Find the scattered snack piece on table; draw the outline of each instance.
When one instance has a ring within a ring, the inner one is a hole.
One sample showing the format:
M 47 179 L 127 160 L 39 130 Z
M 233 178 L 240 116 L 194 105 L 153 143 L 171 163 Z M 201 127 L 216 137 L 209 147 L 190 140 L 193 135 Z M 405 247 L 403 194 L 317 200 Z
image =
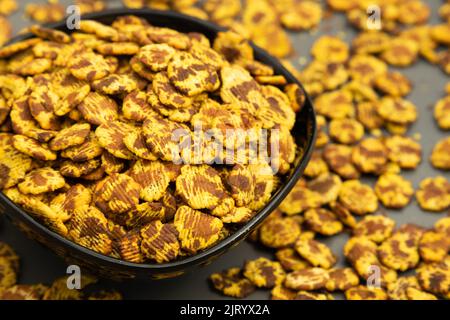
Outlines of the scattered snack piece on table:
M 75 242 L 97 252 L 130 261 L 164 263 L 195 254 L 216 244 L 248 221 L 266 205 L 294 164 L 295 156 L 301 154 L 291 134 L 295 121 L 295 110 L 300 111 L 305 101 L 304 92 L 275 73 L 271 67 L 255 60 L 252 48 L 247 39 L 231 31 L 219 33 L 216 39 L 208 40 L 167 28 L 156 27 L 137 17 L 118 17 L 110 26 L 91 20 L 80 20 L 80 30 L 71 34 L 35 25 L 29 29 L 37 37 L 0 48 L 0 61 L 6 64 L 6 73 L 0 72 L 0 123 L 10 121 L 11 128 L 0 134 L 0 156 L 3 168 L 0 172 L 0 186 L 10 198 L 30 211 L 31 215 L 55 231 Z M 265 160 L 255 163 L 256 149 L 250 150 L 241 158 L 236 156 L 241 143 L 223 135 L 227 129 L 253 131 L 254 142 L 269 147 L 262 130 L 278 129 L 281 134 L 270 136 L 270 142 L 280 145 L 279 155 L 272 158 L 273 166 Z M 261 229 L 260 239 L 274 248 L 286 247 L 296 241 L 301 229 L 296 219 L 284 218 L 281 222 L 275 220 Z M 28 4 L 26 14 L 38 22 L 58 21 L 65 16 L 63 4 L 54 1 L 42 4 Z M 86 12 L 101 11 L 106 4 L 101 1 L 80 1 L 76 2 Z M 259 14 L 258 7 L 249 5 L 245 12 L 245 20 Z M 207 139 L 206 131 L 214 131 L 218 144 Z M 217 146 L 225 145 L 229 151 L 218 152 Z M 77 190 L 82 192 L 78 198 L 73 197 Z M 279 226 L 286 227 L 283 233 L 278 231 Z M 179 133 L 176 143 L 172 138 Z M 183 6 L 174 4 L 180 11 Z
M 426 211 L 442 211 L 447 209 L 450 205 L 450 182 L 443 176 L 439 176 L 432 178 L 432 177 L 424 179 L 420 183 L 419 188 L 416 192 L 416 198 L 421 208 Z

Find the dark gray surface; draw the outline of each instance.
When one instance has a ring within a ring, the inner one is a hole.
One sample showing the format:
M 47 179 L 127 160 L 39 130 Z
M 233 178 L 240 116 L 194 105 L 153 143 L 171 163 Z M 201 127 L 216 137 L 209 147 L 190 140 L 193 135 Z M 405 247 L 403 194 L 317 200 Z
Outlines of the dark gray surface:
M 119 289 L 127 299 L 220 299 L 224 298 L 211 290 L 206 280 L 210 273 L 233 266 L 241 266 L 246 259 L 251 259 L 263 255 L 271 257 L 271 252 L 251 243 L 245 242 L 233 249 L 210 265 L 175 279 L 143 282 L 131 281 L 120 283 L 107 283 L 107 285 Z M 408 135 L 420 134 L 424 160 L 417 170 L 402 173 L 406 178 L 411 180 L 416 188 L 421 180 L 426 177 L 440 175 L 450 178 L 450 174 L 434 170 L 430 164 L 428 158 L 435 143 L 448 134 L 439 130 L 433 118 L 433 112 L 432 105 L 444 95 L 444 87 L 449 78 L 435 66 L 420 59 L 413 67 L 400 70 L 411 79 L 415 88 L 408 98 L 418 106 L 420 116 L 418 120 L 409 131 Z M 12 245 L 22 258 L 21 283 L 49 283 L 57 277 L 64 275 L 66 266 L 60 259 L 47 249 L 28 239 L 18 231 L 7 221 L 4 221 L 0 227 L 0 241 L 4 241 Z M 332 18 L 324 20 L 316 32 L 292 33 L 292 37 L 296 51 L 300 55 L 308 58 L 311 45 L 320 35 L 329 34 L 342 36 L 347 40 L 351 40 L 354 34 L 353 30 L 348 27 L 342 15 L 336 14 Z M 427 213 L 420 210 L 414 199 L 409 206 L 400 211 L 387 211 L 389 216 L 396 220 L 399 225 L 405 223 L 415 223 L 428 227 L 432 226 L 435 221 L 445 215 L 445 213 Z M 35 2 L 46 2 L 42 1 L 20 1 L 22 11 L 16 13 L 10 18 L 14 25 L 15 33 L 31 23 L 23 16 L 23 9 L 26 3 Z M 333 249 L 335 254 L 341 257 L 342 247 L 348 237 L 347 233 L 322 240 Z M 432 22 L 438 22 L 437 8 L 443 2 L 439 0 L 426 1 L 433 7 Z M 264 299 L 269 297 L 269 292 L 260 290 L 248 297 L 252 299 Z M 112 0 L 107 2 L 111 8 L 120 6 L 120 1 Z M 299 55 L 291 60 L 297 63 Z M 71 1 L 59 1 L 65 5 Z M 343 265 L 342 257 L 339 264 Z

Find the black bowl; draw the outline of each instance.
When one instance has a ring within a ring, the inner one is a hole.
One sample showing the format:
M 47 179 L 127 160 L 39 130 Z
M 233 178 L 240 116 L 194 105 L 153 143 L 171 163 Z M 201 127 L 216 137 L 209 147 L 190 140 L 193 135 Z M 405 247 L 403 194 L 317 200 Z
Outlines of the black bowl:
M 310 98 L 306 95 L 306 102 L 303 109 L 298 113 L 293 133 L 295 140 L 302 152 L 298 154 L 295 160 L 293 169 L 273 196 L 268 204 L 262 209 L 247 223 L 230 236 L 213 246 L 195 255 L 173 262 L 161 264 L 139 264 L 123 261 L 100 254 L 79 245 L 57 234 L 35 220 L 21 208 L 0 193 L 0 212 L 4 212 L 11 221 L 28 235 L 47 246 L 65 259 L 67 263 L 79 265 L 101 276 L 118 279 L 135 277 L 156 279 L 176 276 L 182 274 L 190 268 L 207 264 L 231 248 L 235 246 L 247 236 L 273 211 L 288 194 L 302 174 L 311 156 L 315 140 L 316 130 L 315 114 Z M 91 19 L 107 24 L 111 24 L 116 17 L 124 15 L 135 15 L 147 19 L 152 25 L 168 27 L 183 32 L 198 32 L 204 34 L 210 39 L 214 39 L 217 33 L 223 29 L 212 23 L 169 11 L 118 9 L 104 12 L 85 15 L 83 19 Z M 300 84 L 297 79 L 285 69 L 277 59 L 271 56 L 259 47 L 253 45 L 256 60 L 260 61 L 273 67 L 276 73 L 285 76 L 288 82 Z M 62 22 L 46 25 L 49 27 L 70 33 L 64 20 Z M 17 36 L 10 43 L 30 38 L 31 34 Z

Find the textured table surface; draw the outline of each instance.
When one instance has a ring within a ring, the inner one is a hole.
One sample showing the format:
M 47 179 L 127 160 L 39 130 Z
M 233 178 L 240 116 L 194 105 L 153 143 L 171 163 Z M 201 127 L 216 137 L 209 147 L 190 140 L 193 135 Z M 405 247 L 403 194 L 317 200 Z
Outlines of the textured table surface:
M 213 272 L 234 266 L 241 266 L 246 259 L 252 259 L 262 255 L 272 257 L 271 252 L 257 245 L 245 241 L 240 245 L 233 249 L 210 265 L 175 279 L 143 282 L 129 281 L 118 283 L 106 281 L 105 285 L 120 290 L 126 299 L 220 299 L 224 298 L 211 289 L 206 279 Z M 439 130 L 433 118 L 432 108 L 435 102 L 444 95 L 444 87 L 449 78 L 435 66 L 420 59 L 413 67 L 400 70 L 413 82 L 414 89 L 408 98 L 418 106 L 420 117 L 410 130 L 409 135 L 420 133 L 423 150 L 423 161 L 417 170 L 402 173 L 405 177 L 413 182 L 415 189 L 423 178 L 440 174 L 450 178 L 450 174 L 434 170 L 430 164 L 428 158 L 435 143 L 447 134 Z M 27 238 L 5 219 L 0 218 L 0 241 L 4 241 L 13 246 L 20 256 L 22 260 L 20 283 L 51 283 L 55 278 L 65 274 L 66 266 L 57 256 L 47 249 Z M 295 64 L 300 57 L 309 58 L 309 50 L 314 40 L 324 34 L 344 36 L 346 40 L 351 40 L 355 33 L 347 24 L 343 16 L 335 13 L 332 18 L 328 18 L 322 22 L 318 29 L 313 32 L 293 33 L 291 35 L 297 54 L 292 60 Z M 419 224 L 427 227 L 432 226 L 434 222 L 445 215 L 445 213 L 427 213 L 420 210 L 414 199 L 409 206 L 399 211 L 386 211 L 389 216 L 396 220 L 398 225 L 409 222 Z M 342 247 L 348 238 L 347 234 L 343 234 L 320 240 L 330 246 L 340 258 L 339 264 L 343 266 Z M 30 1 L 20 0 L 21 10 L 10 17 L 15 33 L 31 23 L 23 16 L 23 9 L 26 3 L 43 1 Z M 432 7 L 431 23 L 439 21 L 437 10 L 441 0 L 430 0 L 426 2 Z M 251 295 L 249 299 L 267 299 L 270 295 L 269 291 L 260 290 Z M 107 3 L 109 8 L 116 8 L 121 6 L 120 1 L 111 0 Z M 59 1 L 65 5 L 71 1 Z

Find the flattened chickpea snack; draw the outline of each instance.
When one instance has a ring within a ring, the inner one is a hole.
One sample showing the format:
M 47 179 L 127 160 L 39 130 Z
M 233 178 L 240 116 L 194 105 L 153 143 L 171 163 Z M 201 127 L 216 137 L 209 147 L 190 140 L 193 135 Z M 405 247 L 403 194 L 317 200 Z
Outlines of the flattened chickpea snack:
M 109 25 L 92 20 L 81 20 L 79 29 L 72 33 L 35 25 L 28 30 L 36 37 L 0 48 L 0 190 L 33 217 L 53 231 L 80 245 L 104 255 L 134 263 L 167 263 L 194 255 L 215 245 L 243 226 L 266 205 L 293 167 L 295 158 L 304 152 L 295 144 L 292 131 L 297 117 L 306 100 L 303 89 L 275 72 L 271 66 L 255 60 L 252 47 L 247 39 L 232 31 L 220 32 L 214 41 L 199 33 L 184 33 L 168 28 L 154 26 L 140 17 L 129 15 L 118 17 Z M 227 295 L 243 297 L 261 285 L 252 272 L 267 276 L 265 286 L 281 285 L 285 274 L 278 262 L 271 262 L 277 279 L 272 284 L 272 275 L 264 275 L 264 265 L 249 266 L 244 272 L 231 269 L 212 278 L 215 287 Z M 301 225 L 296 218 L 286 217 L 265 226 L 260 238 L 269 246 L 280 248 L 294 244 L 301 233 Z M 57 19 L 62 5 L 27 6 L 28 15 L 38 21 Z M 173 3 L 175 10 L 206 17 L 210 14 L 228 19 L 227 13 L 215 13 L 211 3 L 205 5 L 205 11 L 192 7 L 193 2 Z M 102 11 L 106 6 L 102 1 L 76 0 L 83 13 Z M 14 285 L 13 268 L 4 271 L 9 285 Z M 279 153 L 272 157 L 269 144 L 279 143 Z M 93 299 L 117 295 L 106 292 L 93 295 Z M 264 149 L 273 159 L 263 159 L 259 154 Z M 258 8 L 254 7 L 248 17 L 258 14 Z M 276 134 L 266 134 L 263 130 L 276 130 Z M 241 132 L 250 132 L 243 141 Z M 228 129 L 237 132 L 228 137 Z M 246 145 L 256 143 L 257 149 Z

